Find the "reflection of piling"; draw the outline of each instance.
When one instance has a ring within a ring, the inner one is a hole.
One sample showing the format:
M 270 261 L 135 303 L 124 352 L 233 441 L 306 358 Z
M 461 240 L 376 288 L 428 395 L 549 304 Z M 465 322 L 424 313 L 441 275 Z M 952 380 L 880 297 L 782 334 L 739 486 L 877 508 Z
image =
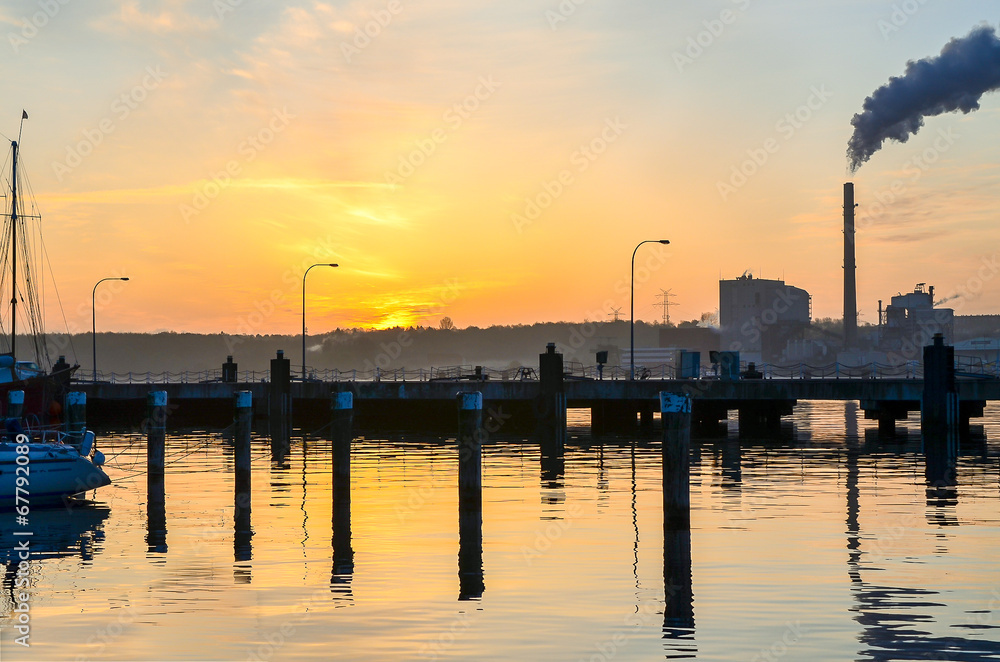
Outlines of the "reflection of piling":
M 691 400 L 688 396 L 664 392 L 660 392 L 661 417 L 663 426 L 662 455 L 662 481 L 664 516 L 664 526 L 669 529 L 685 530 L 690 528 L 690 495 L 689 484 L 690 462 L 689 458 L 690 442 Z
M 234 463 L 235 467 L 234 512 L 234 557 L 238 562 L 252 559 L 251 540 L 252 535 L 251 514 L 251 439 L 253 415 L 252 391 L 238 391 L 234 397 L 235 402 Z
M 24 390 L 13 390 L 8 393 L 7 413 L 6 417 L 10 419 L 19 419 L 23 416 L 24 402 Z
M 284 456 L 288 452 L 290 440 L 292 405 L 291 396 L 291 383 L 290 360 L 285 358 L 283 350 L 278 350 L 276 357 L 270 361 L 269 405 L 268 407 L 269 425 L 272 447 L 272 455 L 276 457 Z
M 148 552 L 155 553 L 166 553 L 168 550 L 166 542 L 165 489 L 164 475 L 156 475 L 149 474 L 147 478 L 147 530 L 146 539 Z
M 692 637 L 695 625 L 694 618 L 692 576 L 691 536 L 690 530 L 681 530 L 671 529 L 665 525 L 664 532 L 664 576 L 665 602 L 663 631 L 665 637 L 675 639 L 687 639 Z
M 332 474 L 333 514 L 333 580 L 335 584 L 339 576 L 344 584 L 353 572 L 353 550 L 351 546 L 351 446 L 353 438 L 353 394 L 349 392 L 333 393 L 331 401 L 333 469 Z
M 81 443 L 83 434 L 86 427 L 86 395 L 84 392 L 75 391 L 67 393 L 65 411 L 66 411 L 65 430 L 68 434 L 70 443 L 77 445 Z
M 933 345 L 924 347 L 924 386 L 921 404 L 921 428 L 926 461 L 927 481 L 950 483 L 953 479 L 958 452 L 959 404 L 954 367 L 954 347 L 945 345 L 942 334 L 934 334 Z
M 484 588 L 482 560 L 482 407 L 483 401 L 481 392 L 464 392 L 457 395 L 459 426 L 458 442 L 459 456 L 459 556 L 460 600 L 476 599 L 481 598 Z
M 146 423 L 147 445 L 147 547 L 149 552 L 165 553 L 167 551 L 166 536 L 165 495 L 165 426 L 167 411 L 167 393 L 163 391 L 152 391 L 147 396 L 147 418 Z

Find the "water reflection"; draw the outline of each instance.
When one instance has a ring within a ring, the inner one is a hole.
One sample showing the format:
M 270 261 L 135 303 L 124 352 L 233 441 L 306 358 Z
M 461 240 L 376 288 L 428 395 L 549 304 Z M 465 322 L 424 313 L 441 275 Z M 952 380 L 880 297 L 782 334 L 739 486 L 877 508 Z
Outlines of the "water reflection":
M 147 501 L 146 505 L 147 515 L 147 532 L 146 536 L 147 552 L 164 554 L 169 550 L 166 542 L 165 483 L 163 474 L 150 473 L 147 477 Z
M 862 548 L 859 459 L 862 455 L 857 444 L 848 439 L 846 457 L 846 519 L 848 575 L 855 604 L 849 609 L 855 613 L 854 619 L 862 628 L 857 640 L 865 648 L 858 654 L 861 658 L 882 662 L 930 659 L 952 660 L 958 662 L 968 661 L 995 660 L 1000 652 L 1000 642 L 954 636 L 934 636 L 926 630 L 910 628 L 914 623 L 929 626 L 935 623 L 934 611 L 947 607 L 947 603 L 931 597 L 941 595 L 936 591 L 923 588 L 877 585 L 864 581 L 863 572 L 881 570 L 877 567 L 866 568 L 864 561 L 866 552 Z M 929 523 L 941 526 L 953 526 L 959 524 L 953 513 L 957 502 L 957 490 L 953 479 L 955 472 L 950 470 L 951 484 L 946 484 L 948 479 L 927 486 L 927 518 Z M 977 630 L 996 626 L 977 624 Z M 945 549 L 939 548 L 937 553 L 947 553 Z
M 690 530 L 675 530 L 664 528 L 663 569 L 665 602 L 663 628 L 664 645 L 667 658 L 679 658 L 696 657 L 697 647 L 694 641 L 695 627 L 693 600 L 692 575 L 691 534 Z
M 330 582 L 330 589 L 336 600 L 351 603 L 353 599 L 351 584 L 354 570 L 354 552 L 352 548 L 351 517 L 351 438 L 341 437 L 333 440 L 332 459 L 332 511 L 333 515 L 332 526 L 332 541 L 333 563 Z
M 34 565 L 38 562 L 78 556 L 81 560 L 89 562 L 104 548 L 104 525 L 111 512 L 106 506 L 85 502 L 78 502 L 65 507 L 46 509 L 37 508 L 30 511 L 30 537 L 15 535 L 15 531 L 26 531 L 20 527 L 16 529 L 7 525 L 7 520 L 13 525 L 13 517 L 4 519 L 4 525 L 0 530 L 0 561 L 5 567 L 2 581 L 3 599 L 0 603 L 0 617 L 8 618 L 18 602 L 17 595 L 26 591 L 31 595 L 37 581 L 36 566 L 31 573 L 20 575 L 29 579 L 29 586 L 17 585 L 19 563 L 22 561 L 18 547 L 27 541 L 29 549 L 29 564 Z

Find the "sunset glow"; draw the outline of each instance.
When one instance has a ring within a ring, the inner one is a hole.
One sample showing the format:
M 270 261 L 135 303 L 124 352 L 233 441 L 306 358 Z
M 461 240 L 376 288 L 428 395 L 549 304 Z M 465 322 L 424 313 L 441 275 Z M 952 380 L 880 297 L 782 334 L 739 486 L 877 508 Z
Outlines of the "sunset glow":
M 435 326 L 447 315 L 459 326 L 607 319 L 613 308 L 628 307 L 629 256 L 640 240 L 667 237 L 672 243 L 636 287 L 636 319 L 659 320 L 656 296 L 663 288 L 674 293 L 673 320 L 697 319 L 718 307 L 718 280 L 743 274 L 782 279 L 813 294 L 813 317 L 842 317 L 841 187 L 852 178 L 858 195 L 858 300 L 861 322 L 875 322 L 877 302 L 926 281 L 962 314 L 1000 309 L 996 264 L 1000 98 L 986 94 L 977 113 L 935 116 L 907 144 L 887 143 L 853 178 L 847 174 L 846 145 L 864 99 L 912 60 L 935 54 L 951 39 L 996 16 L 993 3 L 928 3 L 895 16 L 891 3 L 761 3 L 745 0 L 617 5 L 587 2 L 409 3 L 399 0 L 345 3 L 137 0 L 53 3 L 19 0 L 3 6 L 5 106 L 0 109 L 0 134 L 16 139 L 22 106 L 28 113 L 21 139 L 23 165 L 43 219 L 45 240 L 59 294 L 47 290 L 47 327 L 53 331 L 89 329 L 91 288 L 103 276 L 130 276 L 99 310 L 102 330 L 296 334 L 300 328 L 302 273 L 314 261 L 338 262 L 341 268 L 309 276 L 309 334 L 347 327 Z M 645 245 L 637 257 L 637 268 L 658 254 Z

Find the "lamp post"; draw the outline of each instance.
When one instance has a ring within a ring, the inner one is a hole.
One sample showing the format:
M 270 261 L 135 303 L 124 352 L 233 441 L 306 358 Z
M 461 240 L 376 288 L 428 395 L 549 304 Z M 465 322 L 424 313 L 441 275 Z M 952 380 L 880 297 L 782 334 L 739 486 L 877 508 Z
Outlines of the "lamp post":
M 92 338 L 93 360 L 93 376 L 92 381 L 97 382 L 96 352 L 96 289 L 100 283 L 110 280 L 129 281 L 129 277 L 107 277 L 99 280 L 95 285 L 92 292 Z
M 302 295 L 302 381 L 306 381 L 306 277 L 311 269 L 318 266 L 338 267 L 339 265 L 335 263 L 326 264 L 322 263 L 318 263 L 312 265 L 306 269 L 303 276 Z
M 630 380 L 634 380 L 635 376 L 634 365 L 634 262 L 636 253 L 641 245 L 648 243 L 670 244 L 669 240 L 663 239 L 658 240 L 646 240 L 639 242 L 632 254 L 631 265 L 630 292 Z

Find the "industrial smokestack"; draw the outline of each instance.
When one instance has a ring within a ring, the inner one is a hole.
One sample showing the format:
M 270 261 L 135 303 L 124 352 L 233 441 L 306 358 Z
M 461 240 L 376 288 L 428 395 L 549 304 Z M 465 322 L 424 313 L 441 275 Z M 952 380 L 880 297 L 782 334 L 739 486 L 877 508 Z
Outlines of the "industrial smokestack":
M 951 39 L 938 56 L 908 62 L 903 75 L 893 77 L 864 101 L 862 112 L 855 115 L 851 121 L 854 131 L 848 146 L 849 169 L 855 173 L 888 139 L 904 143 L 924 125 L 924 118 L 957 111 L 967 114 L 980 108 L 979 102 L 983 94 L 1000 89 L 1000 41 L 993 26 L 983 25 L 974 29 L 965 37 Z
M 857 339 L 857 308 L 856 285 L 855 242 L 855 217 L 854 186 L 852 182 L 844 183 L 844 349 L 852 349 L 856 347 Z

